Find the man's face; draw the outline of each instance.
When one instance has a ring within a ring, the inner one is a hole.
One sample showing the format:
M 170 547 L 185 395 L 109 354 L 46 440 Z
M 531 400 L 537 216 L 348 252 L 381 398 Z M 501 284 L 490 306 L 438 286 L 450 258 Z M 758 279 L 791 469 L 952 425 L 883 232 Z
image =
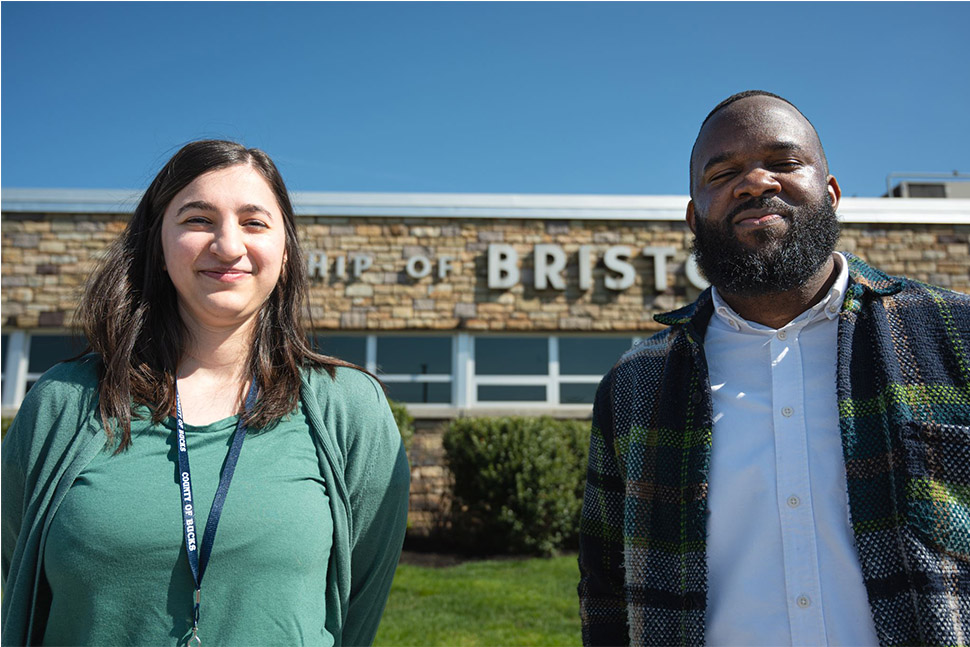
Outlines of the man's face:
M 694 250 L 701 270 L 712 284 L 727 292 L 749 296 L 782 292 L 801 285 L 820 269 L 832 253 L 838 237 L 838 224 L 835 212 L 841 192 L 834 177 L 828 175 L 821 147 L 811 125 L 788 103 L 769 97 L 748 97 L 731 104 L 714 115 L 701 130 L 692 157 L 691 199 L 686 218 L 695 236 Z

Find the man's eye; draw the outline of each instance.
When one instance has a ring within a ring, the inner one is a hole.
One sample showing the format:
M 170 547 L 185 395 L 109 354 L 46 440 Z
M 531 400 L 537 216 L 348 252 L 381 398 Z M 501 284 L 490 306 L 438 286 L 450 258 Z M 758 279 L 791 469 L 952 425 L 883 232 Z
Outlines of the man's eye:
M 778 169 L 785 170 L 793 170 L 798 168 L 802 165 L 796 160 L 786 160 L 784 161 L 776 162 L 773 166 Z
M 714 182 L 725 179 L 731 176 L 732 171 L 728 170 L 724 170 L 716 173 L 710 176 L 708 180 L 710 182 Z

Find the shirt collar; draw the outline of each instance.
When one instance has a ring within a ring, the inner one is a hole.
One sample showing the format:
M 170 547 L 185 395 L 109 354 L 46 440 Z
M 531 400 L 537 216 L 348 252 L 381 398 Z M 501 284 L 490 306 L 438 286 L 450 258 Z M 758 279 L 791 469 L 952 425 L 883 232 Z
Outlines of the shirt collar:
M 839 269 L 836 279 L 823 299 L 787 324 L 782 328 L 796 327 L 800 328 L 813 321 L 825 318 L 831 320 L 837 317 L 841 309 L 849 279 L 848 264 L 844 256 L 839 252 L 834 252 L 835 261 Z M 714 316 L 733 330 L 759 333 L 774 331 L 768 327 L 745 319 L 738 314 L 724 301 L 716 287 L 712 287 L 712 298 L 714 310 Z

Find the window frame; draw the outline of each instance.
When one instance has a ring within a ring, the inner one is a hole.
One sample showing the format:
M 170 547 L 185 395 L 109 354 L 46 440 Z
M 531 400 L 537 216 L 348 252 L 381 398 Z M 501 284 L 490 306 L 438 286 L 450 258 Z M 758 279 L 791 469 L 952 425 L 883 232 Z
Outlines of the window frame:
M 530 333 L 517 331 L 511 334 L 498 334 L 459 332 L 388 331 L 383 334 L 361 331 L 312 330 L 309 335 L 316 337 L 356 337 L 364 339 L 366 360 L 364 367 L 388 385 L 432 383 L 452 385 L 450 402 L 400 402 L 432 411 L 439 410 L 541 409 L 553 407 L 589 407 L 589 403 L 561 403 L 560 386 L 564 384 L 589 384 L 593 390 L 602 378 L 602 374 L 576 375 L 563 375 L 560 371 L 560 340 L 566 338 L 599 338 L 608 337 L 629 340 L 632 348 L 641 338 L 637 335 L 568 333 L 564 334 Z M 510 337 L 538 337 L 546 340 L 548 356 L 548 373 L 541 375 L 476 375 L 476 340 L 485 337 L 493 338 Z M 451 345 L 451 373 L 378 373 L 378 339 L 382 336 L 405 337 L 449 337 Z M 3 382 L 2 403 L 5 408 L 16 409 L 22 401 L 27 389 L 27 384 L 36 381 L 44 372 L 28 372 L 31 342 L 33 337 L 50 336 L 71 336 L 71 330 L 7 330 L 2 333 L 7 336 L 7 354 L 2 359 Z M 503 401 L 479 400 L 478 386 L 543 386 L 547 394 L 544 400 Z

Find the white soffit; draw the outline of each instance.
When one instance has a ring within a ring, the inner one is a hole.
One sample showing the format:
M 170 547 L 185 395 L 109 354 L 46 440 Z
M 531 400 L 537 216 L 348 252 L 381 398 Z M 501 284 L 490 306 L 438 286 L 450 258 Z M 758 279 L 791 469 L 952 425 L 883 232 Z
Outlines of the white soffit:
M 297 216 L 423 218 L 661 221 L 683 221 L 688 197 L 669 195 L 645 196 L 595 195 L 397 193 L 291 192 L 291 198 Z M 142 195 L 139 191 L 88 189 L 2 189 L 2 212 L 14 213 L 131 214 Z M 970 224 L 970 199 L 938 199 L 844 198 L 838 212 L 841 219 L 849 223 L 905 224 Z

